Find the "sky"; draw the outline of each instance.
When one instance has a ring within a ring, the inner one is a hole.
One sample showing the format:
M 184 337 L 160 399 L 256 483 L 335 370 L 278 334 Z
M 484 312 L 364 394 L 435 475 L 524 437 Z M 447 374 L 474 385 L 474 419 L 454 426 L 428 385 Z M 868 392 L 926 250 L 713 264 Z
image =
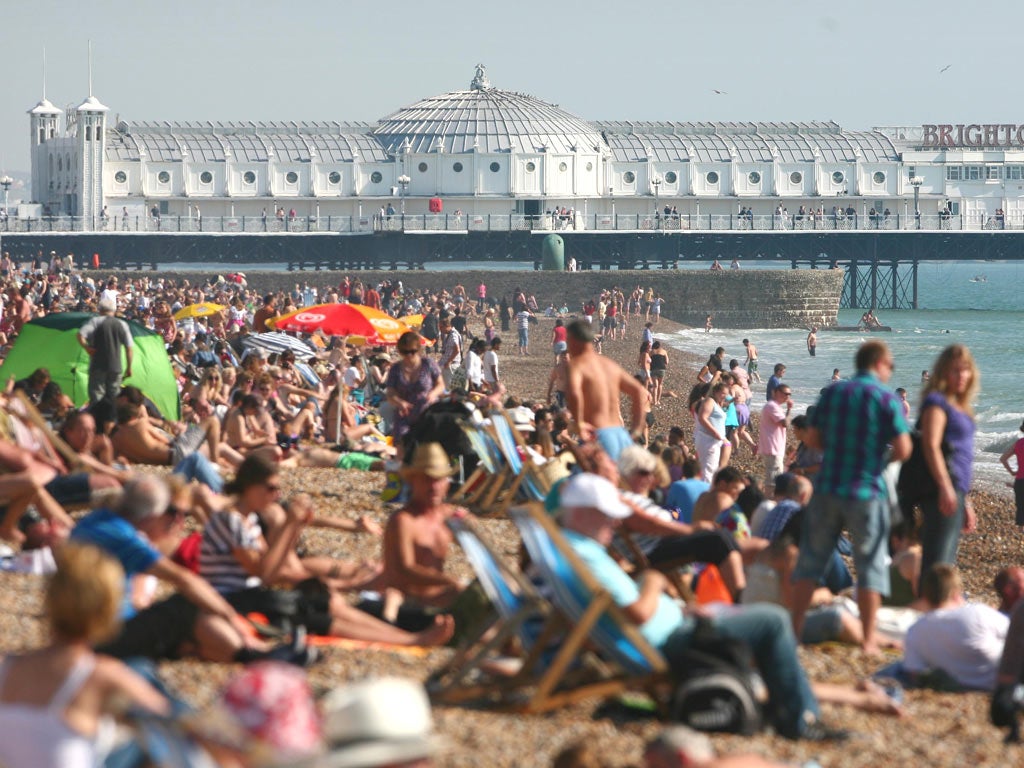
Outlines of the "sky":
M 840 3 L 779 0 L 773 3 L 733 0 L 645 2 L 519 0 L 511 3 L 459 0 L 364 2 L 344 0 L 3 0 L 0 28 L 0 171 L 23 172 L 30 170 L 28 112 L 43 94 L 43 52 L 46 58 L 46 95 L 57 107 L 80 104 L 88 94 L 87 42 L 92 41 L 93 94 L 111 109 L 110 116 L 131 120 L 331 120 L 372 122 L 422 98 L 468 87 L 477 63 L 484 64 L 493 87 L 528 93 L 589 120 L 756 121 L 834 120 L 849 129 L 930 123 L 1024 123 L 1024 110 L 1018 102 L 1020 30 L 1024 28 L 1024 2 L 993 0 L 974 9 L 952 0 Z

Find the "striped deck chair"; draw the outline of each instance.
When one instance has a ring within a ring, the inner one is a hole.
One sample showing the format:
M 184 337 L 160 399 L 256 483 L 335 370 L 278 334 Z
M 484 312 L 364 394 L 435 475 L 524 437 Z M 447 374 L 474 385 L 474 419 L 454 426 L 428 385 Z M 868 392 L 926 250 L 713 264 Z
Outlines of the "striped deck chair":
M 548 709 L 577 702 L 583 698 L 614 695 L 628 689 L 644 689 L 663 705 L 667 698 L 668 666 L 664 657 L 645 640 L 634 623 L 629 620 L 567 543 L 558 527 L 538 503 L 510 509 L 510 517 L 519 530 L 533 563 L 538 569 L 555 607 L 570 623 L 569 631 L 553 660 L 545 669 L 534 690 L 531 706 L 534 710 Z M 612 665 L 588 681 L 565 688 L 565 675 L 590 645 L 595 646 L 601 658 Z
M 512 497 L 520 490 L 525 501 L 543 501 L 550 489 L 550 485 L 533 462 L 528 460 L 524 462 L 520 456 L 517 448 L 526 446 L 518 432 L 514 427 L 505 411 L 495 410 L 490 415 L 495 438 L 503 456 L 515 478 L 512 489 Z
M 429 678 L 428 687 L 435 702 L 452 703 L 470 700 L 489 699 L 507 703 L 513 692 L 521 688 L 531 675 L 541 655 L 529 657 L 514 675 L 501 677 L 489 674 L 485 669 L 487 662 L 512 640 L 516 638 L 523 649 L 530 649 L 535 645 L 552 613 L 551 607 L 518 569 L 501 558 L 481 537 L 476 526 L 468 518 L 450 518 L 448 523 L 491 604 L 493 611 L 460 645 L 452 659 Z
M 464 504 L 480 514 L 487 514 L 504 487 L 509 477 L 509 468 L 504 460 L 491 432 L 485 428 L 461 419 L 459 424 L 478 459 L 478 466 L 450 496 L 451 502 Z

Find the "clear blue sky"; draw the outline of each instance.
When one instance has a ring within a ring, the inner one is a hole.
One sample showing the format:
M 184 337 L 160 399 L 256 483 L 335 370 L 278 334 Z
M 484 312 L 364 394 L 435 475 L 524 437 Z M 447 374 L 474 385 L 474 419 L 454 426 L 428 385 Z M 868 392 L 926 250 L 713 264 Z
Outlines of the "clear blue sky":
M 87 94 L 87 40 L 93 39 L 94 94 L 121 118 L 139 120 L 375 120 L 420 98 L 468 87 L 476 63 L 484 63 L 493 86 L 532 94 L 589 119 L 717 120 L 835 120 L 847 128 L 946 122 L 1024 122 L 1024 107 L 1018 102 L 1024 3 L 998 0 L 973 7 L 952 1 L 835 3 L 794 0 L 766 3 L 715 0 L 648 3 L 455 0 L 378 2 L 336 0 L 38 0 L 3 3 L 0 25 L 4 75 L 0 89 L 0 164 L 10 171 L 29 170 L 27 111 L 40 99 L 43 48 L 47 58 L 47 95 L 58 107 L 80 103 Z

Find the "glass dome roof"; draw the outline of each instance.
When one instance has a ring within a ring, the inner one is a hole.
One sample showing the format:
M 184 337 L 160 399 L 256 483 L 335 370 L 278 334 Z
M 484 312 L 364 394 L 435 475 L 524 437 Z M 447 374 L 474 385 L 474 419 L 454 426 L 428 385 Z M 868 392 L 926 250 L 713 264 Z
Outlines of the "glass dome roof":
M 429 152 L 462 153 L 476 150 L 482 152 L 599 152 L 605 144 L 601 135 L 590 123 L 553 105 L 526 94 L 496 89 L 488 82 L 483 65 L 477 65 L 476 74 L 468 90 L 456 91 L 425 99 L 383 118 L 374 132 L 387 152 L 397 154 L 402 152 L 423 153 Z

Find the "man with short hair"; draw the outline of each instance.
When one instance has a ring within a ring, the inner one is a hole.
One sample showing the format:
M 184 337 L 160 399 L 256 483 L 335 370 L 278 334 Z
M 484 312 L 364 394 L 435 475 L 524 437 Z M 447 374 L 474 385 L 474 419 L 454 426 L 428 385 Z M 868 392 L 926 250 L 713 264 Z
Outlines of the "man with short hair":
M 792 392 L 788 385 L 780 385 L 773 390 L 770 399 L 762 409 L 759 427 L 757 450 L 762 459 L 764 470 L 764 493 L 769 493 L 773 488 L 775 477 L 782 473 L 786 447 L 787 431 L 790 424 L 790 416 L 793 405 L 791 396 Z
M 82 326 L 77 335 L 79 343 L 89 353 L 88 391 L 90 403 L 94 405 L 104 402 L 112 407 L 114 400 L 121 389 L 122 375 L 121 355 L 124 349 L 125 363 L 123 371 L 124 379 L 132 376 L 133 342 L 130 330 L 126 322 L 114 316 L 116 305 L 111 299 L 101 299 L 98 304 L 99 315 L 91 319 Z
M 461 369 L 463 356 L 463 347 L 462 335 L 453 327 L 451 317 L 443 316 L 439 322 L 440 333 L 443 339 L 440 366 L 443 380 L 447 389 L 451 390 L 454 375 L 457 370 Z
M 276 304 L 276 297 L 272 294 L 267 294 L 264 298 L 262 306 L 254 312 L 253 323 L 253 333 L 264 333 L 268 331 L 267 321 L 277 315 Z
M 665 593 L 667 578 L 658 571 L 644 570 L 636 582 L 606 553 L 618 524 L 634 512 L 621 499 L 618 491 L 609 480 L 584 472 L 565 481 L 560 494 L 560 517 L 566 540 L 585 565 L 651 645 L 661 651 L 674 672 L 679 673 L 688 665 L 688 652 L 697 624 L 693 617 L 684 614 L 677 603 Z M 747 606 L 707 619 L 715 631 L 723 636 L 749 644 L 769 694 L 768 713 L 779 733 L 787 738 L 820 741 L 844 736 L 821 725 L 818 704 L 796 653 L 796 641 L 785 612 L 777 606 L 763 604 Z
M 598 354 L 594 348 L 594 334 L 590 325 L 582 320 L 575 320 L 566 327 L 569 356 L 567 400 L 570 411 L 575 419 L 579 435 L 585 440 L 597 439 L 612 459 L 617 461 L 621 451 L 643 434 L 649 393 L 645 386 L 611 360 Z M 624 428 L 619 402 L 623 393 L 629 398 L 632 406 L 630 427 L 628 431 Z
M 499 352 L 501 347 L 502 341 L 499 336 L 495 336 L 491 341 L 489 349 L 485 353 L 483 357 L 483 378 L 490 394 L 496 394 L 502 392 L 503 388 L 500 377 L 499 364 Z
M 766 401 L 771 402 L 773 391 L 782 384 L 782 379 L 786 370 L 786 366 L 781 363 L 774 365 L 773 374 L 769 379 L 766 386 Z
M 1000 600 L 999 611 L 1009 617 L 1015 606 L 1024 595 L 1024 569 L 1016 566 L 1011 566 L 1002 569 L 998 572 L 994 580 L 994 588 Z
M 857 598 L 863 630 L 863 651 L 874 655 L 880 648 L 875 625 L 882 595 L 889 595 L 888 540 L 890 517 L 888 488 L 881 474 L 889 462 L 908 459 L 912 448 L 908 427 L 896 395 L 885 385 L 895 368 L 891 352 L 882 341 L 869 341 L 859 348 L 855 360 L 857 375 L 846 381 L 837 382 L 826 388 L 810 417 L 805 439 L 807 446 L 824 451 L 821 467 L 801 533 L 800 554 L 794 573 L 793 623 L 798 637 L 802 632 L 803 618 L 819 580 L 824 573 L 843 528 L 849 530 L 853 539 L 857 581 Z

